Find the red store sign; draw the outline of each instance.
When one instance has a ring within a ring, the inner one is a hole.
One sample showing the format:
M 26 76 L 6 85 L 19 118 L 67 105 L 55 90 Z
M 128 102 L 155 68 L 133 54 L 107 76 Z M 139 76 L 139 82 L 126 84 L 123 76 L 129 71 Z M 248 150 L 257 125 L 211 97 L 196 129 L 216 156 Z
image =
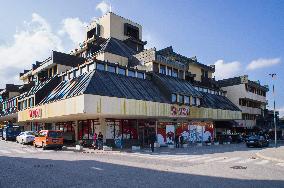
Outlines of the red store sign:
M 32 109 L 34 110 L 29 110 L 29 117 L 32 118 L 38 118 L 42 117 L 42 109 Z
M 184 117 L 189 116 L 190 112 L 189 107 L 179 107 L 171 106 L 171 116 Z

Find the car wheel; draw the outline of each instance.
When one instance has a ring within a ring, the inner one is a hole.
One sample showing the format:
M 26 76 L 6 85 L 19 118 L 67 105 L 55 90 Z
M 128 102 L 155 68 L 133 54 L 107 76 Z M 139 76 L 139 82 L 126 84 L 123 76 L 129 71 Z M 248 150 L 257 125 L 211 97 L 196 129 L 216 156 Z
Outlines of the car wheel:
M 37 146 L 35 142 L 33 144 L 36 149 L 37 147 Z

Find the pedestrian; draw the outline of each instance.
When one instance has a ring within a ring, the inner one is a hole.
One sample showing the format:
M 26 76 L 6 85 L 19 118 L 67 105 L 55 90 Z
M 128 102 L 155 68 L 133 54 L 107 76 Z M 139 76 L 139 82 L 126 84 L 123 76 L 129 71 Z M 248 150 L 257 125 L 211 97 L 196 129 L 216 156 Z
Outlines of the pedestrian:
M 179 142 L 180 144 L 179 137 L 176 133 L 175 140 L 176 148 L 179 148 Z
M 103 136 L 101 132 L 99 132 L 98 139 L 98 148 L 99 150 L 103 149 Z
M 154 152 L 154 144 L 156 141 L 156 136 L 153 132 L 150 136 L 150 143 L 151 151 Z
M 179 141 L 180 139 L 180 146 L 182 149 L 183 145 L 184 139 L 182 135 L 181 133 L 180 137 Z
M 93 141 L 94 151 L 97 147 L 97 135 L 98 134 L 94 133 L 93 137 Z

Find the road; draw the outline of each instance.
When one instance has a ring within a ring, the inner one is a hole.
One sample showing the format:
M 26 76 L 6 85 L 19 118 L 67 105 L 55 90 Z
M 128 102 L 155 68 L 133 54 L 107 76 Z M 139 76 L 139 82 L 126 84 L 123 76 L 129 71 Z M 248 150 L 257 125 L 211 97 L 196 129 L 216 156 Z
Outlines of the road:
M 18 144 L 13 142 L 0 141 L 0 164 L 1 168 L 0 183 L 0 187 L 90 187 L 193 187 L 197 188 L 202 187 L 228 187 L 232 188 L 237 187 L 243 187 L 284 188 L 284 164 L 258 158 L 254 154 L 261 149 L 246 148 L 244 144 L 218 146 L 198 147 L 170 150 L 162 149 L 153 153 L 147 151 L 132 153 L 118 152 L 85 153 L 70 151 L 59 151 L 36 149 L 31 146 Z

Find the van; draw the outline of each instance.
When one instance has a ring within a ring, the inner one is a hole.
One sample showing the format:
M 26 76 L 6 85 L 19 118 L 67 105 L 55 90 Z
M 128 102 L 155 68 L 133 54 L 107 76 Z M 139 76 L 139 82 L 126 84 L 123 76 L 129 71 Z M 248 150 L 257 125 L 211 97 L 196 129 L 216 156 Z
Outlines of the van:
M 16 137 L 22 132 L 22 128 L 19 126 L 11 124 L 7 124 L 9 125 L 4 126 L 2 133 L 2 140 L 16 140 Z
M 37 136 L 35 138 L 34 143 L 34 147 L 42 147 L 44 151 L 47 148 L 53 148 L 62 149 L 63 145 L 63 140 L 62 131 L 54 130 L 41 130 Z

